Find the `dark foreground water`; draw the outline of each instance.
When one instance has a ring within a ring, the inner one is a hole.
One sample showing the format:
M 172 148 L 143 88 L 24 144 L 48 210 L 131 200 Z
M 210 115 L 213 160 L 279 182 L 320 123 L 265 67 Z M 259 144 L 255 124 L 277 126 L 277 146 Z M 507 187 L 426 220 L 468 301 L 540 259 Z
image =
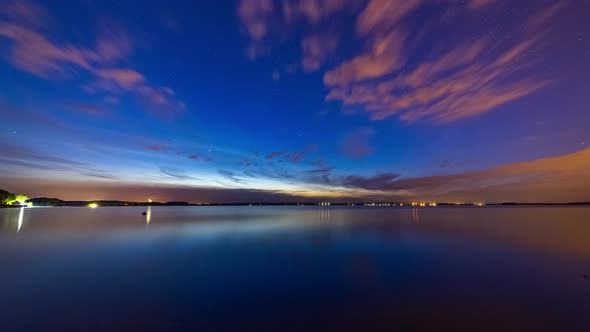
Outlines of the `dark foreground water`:
M 431 208 L 257 207 L 151 207 L 146 217 L 140 214 L 147 208 L 102 207 L 96 208 L 37 208 L 0 210 L 0 331 L 386 331 L 590 331 L 590 269 L 590 208 L 578 207 Z

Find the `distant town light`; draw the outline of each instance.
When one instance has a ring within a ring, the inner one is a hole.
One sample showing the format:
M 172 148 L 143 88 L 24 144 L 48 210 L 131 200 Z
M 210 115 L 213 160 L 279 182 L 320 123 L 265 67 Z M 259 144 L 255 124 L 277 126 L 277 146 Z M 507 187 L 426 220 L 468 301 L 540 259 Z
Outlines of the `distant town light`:
M 92 208 L 97 208 L 99 205 L 96 203 L 91 203 L 87 205 L 89 206 L 87 207 Z

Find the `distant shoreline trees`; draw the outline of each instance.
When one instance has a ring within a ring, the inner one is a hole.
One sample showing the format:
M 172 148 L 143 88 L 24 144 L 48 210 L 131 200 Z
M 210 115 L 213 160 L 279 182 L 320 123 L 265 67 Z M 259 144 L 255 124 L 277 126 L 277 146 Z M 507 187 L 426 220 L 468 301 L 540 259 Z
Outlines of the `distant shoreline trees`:
M 30 198 L 26 195 L 22 194 L 16 194 L 0 189 L 0 205 L 10 206 L 15 205 L 26 205 L 26 204 L 29 199 Z

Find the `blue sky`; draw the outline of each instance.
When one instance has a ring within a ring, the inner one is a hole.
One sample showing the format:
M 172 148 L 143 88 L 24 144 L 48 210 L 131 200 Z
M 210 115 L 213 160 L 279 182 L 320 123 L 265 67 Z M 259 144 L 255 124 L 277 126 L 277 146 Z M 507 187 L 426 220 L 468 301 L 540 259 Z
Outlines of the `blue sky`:
M 587 88 L 590 77 L 590 31 L 583 22 L 590 6 L 582 2 L 475 0 L 466 1 L 386 0 L 267 1 L 263 0 L 199 2 L 179 1 L 9 1 L 0 4 L 0 138 L 2 142 L 0 187 L 34 196 L 56 196 L 68 199 L 143 199 L 148 196 L 164 200 L 211 201 L 263 199 L 274 200 L 369 199 L 499 201 L 557 201 L 590 199 L 579 178 L 585 177 L 589 120 Z

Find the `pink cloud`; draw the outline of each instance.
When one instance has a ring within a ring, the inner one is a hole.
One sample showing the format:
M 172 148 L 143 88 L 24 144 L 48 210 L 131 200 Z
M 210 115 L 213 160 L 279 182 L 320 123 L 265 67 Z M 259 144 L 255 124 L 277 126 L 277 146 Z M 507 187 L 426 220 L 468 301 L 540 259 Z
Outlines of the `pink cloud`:
M 326 101 L 340 101 L 347 111 L 352 106 L 367 113 L 372 120 L 377 121 L 396 116 L 407 122 L 426 120 L 442 123 L 479 115 L 538 91 L 550 83 L 534 75 L 535 62 L 526 59 L 531 51 L 538 48 L 548 26 L 547 22 L 560 11 L 562 3 L 544 9 L 522 21 L 520 27 L 513 27 L 512 39 L 504 41 L 492 40 L 487 34 L 442 45 L 424 45 L 424 34 L 439 26 L 448 29 L 453 23 L 434 20 L 425 23 L 422 32 L 409 25 L 406 19 L 423 6 L 438 7 L 453 6 L 454 10 L 461 10 L 463 15 L 483 15 L 482 10 L 496 10 L 497 0 L 377 0 L 355 1 L 333 0 L 279 0 L 272 2 L 242 0 L 238 10 L 242 22 L 248 29 L 251 42 L 251 58 L 270 53 L 272 41 L 282 42 L 301 29 L 305 32 L 301 41 L 301 66 L 304 72 L 317 71 L 336 52 L 343 37 L 329 27 L 356 14 L 355 37 L 362 46 L 361 50 L 324 73 L 323 82 L 330 90 L 326 97 Z M 420 57 L 413 58 L 417 49 L 422 49 Z M 282 3 L 282 15 L 277 9 Z
M 371 32 L 381 32 L 386 31 L 397 25 L 400 19 L 419 6 L 424 0 L 370 0 L 358 17 L 356 26 L 357 32 L 361 35 L 365 35 Z
M 274 8 L 272 0 L 243 0 L 239 2 L 238 10 L 238 14 L 249 36 L 256 41 L 260 41 L 267 35 L 268 27 L 267 18 L 272 15 Z
M 117 63 L 128 60 L 134 50 L 134 43 L 124 31 L 113 22 L 99 25 L 99 37 L 93 47 L 87 47 L 66 43 L 59 43 L 52 40 L 47 34 L 51 31 L 49 22 L 53 21 L 51 15 L 41 7 L 31 1 L 8 1 L 0 5 L 0 38 L 8 39 L 10 43 L 8 59 L 15 67 L 32 74 L 47 79 L 64 79 L 77 72 L 85 72 L 95 77 L 95 81 L 83 86 L 84 90 L 91 93 L 105 92 L 110 94 L 104 98 L 118 98 L 118 93 L 129 92 L 140 98 L 143 103 L 153 108 L 164 108 L 168 110 L 177 110 L 185 108 L 184 102 L 176 99 L 175 94 L 170 88 L 162 88 L 151 85 L 147 80 L 144 75 L 130 68 L 118 68 Z
M 92 104 L 77 102 L 73 101 L 63 102 L 63 106 L 70 110 L 82 113 L 88 115 L 100 117 L 106 115 L 108 112 L 108 110 L 101 106 Z
M 303 52 L 302 65 L 302 69 L 307 72 L 317 71 L 327 58 L 329 56 L 333 53 L 338 45 L 339 40 L 337 35 L 331 34 L 316 34 L 304 38 L 301 43 L 301 47 Z
M 499 0 L 470 0 L 469 2 L 469 6 L 474 9 L 480 9 L 488 6 L 497 2 Z
M 404 36 L 400 31 L 394 30 L 385 35 L 379 36 L 374 39 L 370 48 L 368 51 L 352 59 L 341 64 L 337 67 L 325 73 L 324 78 L 324 83 L 329 86 L 338 85 L 343 85 L 367 79 L 380 77 L 390 73 L 401 66 L 404 60 L 401 52 Z
M 265 156 L 265 159 L 271 160 L 276 157 L 280 156 L 284 153 L 280 151 L 275 151 L 273 152 L 272 152 Z
M 543 20 L 532 19 L 523 23 L 526 27 L 519 40 L 503 47 L 484 37 L 449 48 L 447 52 L 439 53 L 428 61 L 420 63 L 412 70 L 401 73 L 381 73 L 377 70 L 371 75 L 358 75 L 353 70 L 343 71 L 348 62 L 325 74 L 325 85 L 333 85 L 325 100 L 338 100 L 344 105 L 361 105 L 373 120 L 381 120 L 395 115 L 407 122 L 412 122 L 425 119 L 441 123 L 454 121 L 484 113 L 510 102 L 536 92 L 546 86 L 549 82 L 528 75 L 535 64 L 526 58 L 530 51 L 538 44 L 544 33 L 544 21 L 556 14 L 556 10 L 541 16 Z M 364 56 L 360 56 L 374 65 L 379 63 Z M 371 67 L 363 66 L 363 70 Z M 368 77 L 374 80 L 367 81 Z
M 329 17 L 339 11 L 351 7 L 355 7 L 362 3 L 362 1 L 354 0 L 298 0 L 294 1 L 283 1 L 283 14 L 286 20 L 289 22 L 293 21 L 298 18 L 303 18 L 312 23 L 317 23 Z
M 451 51 L 435 61 L 421 64 L 413 72 L 371 85 L 355 85 L 332 89 L 326 98 L 328 100 L 339 100 L 345 105 L 363 105 L 373 120 L 381 120 L 394 115 L 399 115 L 401 119 L 410 122 L 426 118 L 439 122 L 449 122 L 483 113 L 511 101 L 528 95 L 537 91 L 545 86 L 546 82 L 512 77 L 513 73 L 523 69 L 521 62 L 523 54 L 534 44 L 529 41 L 517 44 L 494 57 L 484 56 L 483 52 L 488 48 L 487 41 L 478 41 L 463 46 Z
M 298 163 L 304 160 L 306 155 L 306 153 L 304 152 L 295 152 L 293 153 L 289 153 L 285 155 L 285 158 L 291 162 L 294 163 Z
M 136 86 L 145 82 L 145 77 L 137 71 L 130 69 L 100 69 L 95 72 L 97 76 L 103 79 L 111 81 L 119 86 L 124 89 L 130 89 Z
M 147 146 L 146 149 L 152 151 L 165 151 L 169 150 L 169 147 L 161 145 L 149 145 L 151 146 Z

